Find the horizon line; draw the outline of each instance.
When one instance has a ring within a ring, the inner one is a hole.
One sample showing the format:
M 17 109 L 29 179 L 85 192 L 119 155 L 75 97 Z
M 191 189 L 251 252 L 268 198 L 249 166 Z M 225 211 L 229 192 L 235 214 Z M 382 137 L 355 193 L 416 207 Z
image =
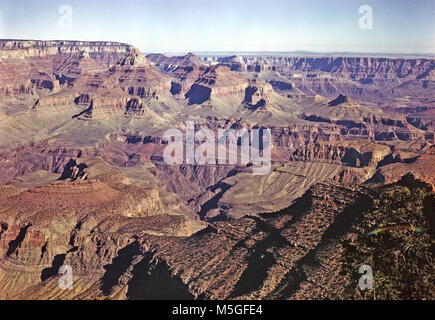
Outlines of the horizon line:
M 142 49 L 128 42 L 108 40 L 80 40 L 50 39 L 46 40 L 38 39 L 25 39 L 1 38 L 0 41 L 25 41 L 48 42 L 77 42 L 100 43 L 102 42 L 111 43 L 122 45 L 128 45 L 137 48 L 144 54 L 184 55 L 191 53 L 198 55 L 217 54 L 217 55 L 234 54 L 258 54 L 265 55 L 273 53 L 274 54 L 301 54 L 324 55 L 355 55 L 364 56 L 368 55 L 385 56 L 396 56 L 427 57 L 431 57 L 435 58 L 435 52 L 420 53 L 384 52 L 373 52 L 351 51 L 346 50 L 342 51 L 314 51 L 302 49 L 290 50 L 200 50 L 166 51 L 151 51 Z

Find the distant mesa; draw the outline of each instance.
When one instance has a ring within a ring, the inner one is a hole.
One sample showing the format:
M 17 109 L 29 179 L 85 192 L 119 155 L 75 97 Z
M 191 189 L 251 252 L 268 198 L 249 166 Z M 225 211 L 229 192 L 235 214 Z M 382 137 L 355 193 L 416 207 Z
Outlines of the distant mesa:
M 216 60 L 221 64 L 229 67 L 231 71 L 243 72 L 247 72 L 247 68 L 246 64 L 244 60 L 241 56 L 234 55 L 232 56 L 220 57 Z
M 175 71 L 179 67 L 187 67 L 202 66 L 206 64 L 197 56 L 190 52 L 183 56 L 174 56 L 170 57 L 162 54 L 150 54 L 145 57 L 150 61 L 157 67 L 163 71 L 167 72 L 171 72 Z

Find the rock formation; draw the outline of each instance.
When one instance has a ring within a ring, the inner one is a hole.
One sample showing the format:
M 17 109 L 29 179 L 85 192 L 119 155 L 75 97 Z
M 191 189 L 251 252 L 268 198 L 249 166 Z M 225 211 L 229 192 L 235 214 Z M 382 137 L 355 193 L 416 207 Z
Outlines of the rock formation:
M 144 55 L 132 45 L 106 42 L 1 40 L 0 45 L 0 288 L 0 299 L 317 299 L 362 298 L 354 293 L 356 285 L 350 275 L 343 276 L 344 241 L 355 238 L 364 228 L 366 213 L 375 211 L 384 190 L 404 187 L 404 181 L 414 181 L 408 194 L 429 194 L 415 208 L 429 210 L 430 188 L 434 188 L 434 60 L 424 58 L 336 57 L 294 57 L 289 55 L 198 56 L 192 55 L 170 57 L 159 54 Z M 187 120 L 195 122 L 195 129 L 207 128 L 216 133 L 220 129 L 271 129 L 271 172 L 261 176 L 252 175 L 251 163 L 207 165 L 187 164 L 168 165 L 162 157 L 168 142 L 162 138 L 167 129 L 185 130 Z M 63 290 L 58 287 L 58 268 L 63 265 L 71 266 L 74 276 L 73 290 Z M 411 180 L 408 171 L 421 181 Z

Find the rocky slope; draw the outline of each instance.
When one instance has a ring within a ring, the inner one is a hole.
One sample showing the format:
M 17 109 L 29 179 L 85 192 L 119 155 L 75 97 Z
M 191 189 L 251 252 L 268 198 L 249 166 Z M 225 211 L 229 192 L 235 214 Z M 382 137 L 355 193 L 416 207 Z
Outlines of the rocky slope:
M 54 256 L 53 247 L 44 244 L 43 236 L 30 225 L 19 231 L 3 224 L 1 239 L 11 239 L 1 262 L 1 281 L 9 298 L 54 299 L 238 299 L 327 299 L 360 298 L 353 275 L 343 271 L 344 255 L 343 241 L 352 238 L 365 213 L 371 209 L 379 194 L 377 188 L 357 187 L 348 188 L 329 184 L 317 184 L 309 189 L 295 204 L 279 212 L 255 216 L 247 216 L 231 222 L 220 222 L 188 237 L 183 238 L 149 235 L 135 231 L 117 221 L 116 233 L 113 226 L 103 223 L 91 230 L 87 220 L 77 226 L 63 252 Z M 72 290 L 61 290 L 58 286 L 57 268 L 64 263 L 72 266 L 74 283 Z M 16 269 L 23 264 L 29 265 L 31 260 L 33 267 L 24 272 Z M 10 190 L 5 197 L 13 197 Z M 21 290 L 16 289 L 19 282 Z

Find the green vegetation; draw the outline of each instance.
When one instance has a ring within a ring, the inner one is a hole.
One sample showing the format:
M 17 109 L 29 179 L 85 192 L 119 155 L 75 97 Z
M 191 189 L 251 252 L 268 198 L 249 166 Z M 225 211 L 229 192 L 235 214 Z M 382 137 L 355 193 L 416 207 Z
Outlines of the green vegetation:
M 435 241 L 433 224 L 435 204 L 435 198 L 431 186 L 414 179 L 412 175 L 408 174 L 395 184 L 379 188 L 379 192 L 370 211 L 365 214 L 362 221 L 355 227 L 359 237 L 356 241 L 344 240 L 345 256 L 344 271 L 351 275 L 357 286 L 359 278 L 363 276 L 357 272 L 360 265 L 367 264 L 373 268 L 373 289 L 364 291 L 357 289 L 356 297 L 364 299 L 434 299 L 435 295 L 433 254 Z M 400 229 L 383 231 L 373 235 L 367 235 L 368 231 L 393 226 L 412 226 L 422 228 L 425 232 L 418 232 L 411 230 Z

